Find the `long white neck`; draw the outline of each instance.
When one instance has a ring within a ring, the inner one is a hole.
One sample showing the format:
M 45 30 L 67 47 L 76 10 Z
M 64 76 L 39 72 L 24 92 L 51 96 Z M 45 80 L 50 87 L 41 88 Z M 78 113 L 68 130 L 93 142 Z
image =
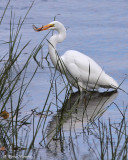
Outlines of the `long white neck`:
M 51 37 L 49 41 L 48 48 L 50 56 L 51 59 L 54 66 L 59 70 L 61 70 L 56 66 L 60 63 L 60 59 L 62 58 L 60 58 L 56 49 L 56 45 L 57 43 L 61 43 L 66 37 L 66 30 L 64 26 L 63 25 L 59 25 L 61 26 L 57 29 L 56 29 L 58 32 L 58 34 L 55 34 Z M 59 66 L 61 66 L 60 64 Z

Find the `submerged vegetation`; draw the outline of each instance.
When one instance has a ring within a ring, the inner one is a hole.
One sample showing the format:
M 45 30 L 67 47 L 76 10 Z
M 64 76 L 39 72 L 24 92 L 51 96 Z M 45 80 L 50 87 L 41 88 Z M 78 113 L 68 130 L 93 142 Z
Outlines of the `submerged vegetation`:
M 113 102 L 118 94 L 118 91 L 112 91 L 100 93 L 95 91 L 91 92 L 86 92 L 81 95 L 79 92 L 74 93 L 71 85 L 66 81 L 64 76 L 58 73 L 55 68 L 53 71 L 49 61 L 48 54 L 39 61 L 37 59 L 37 54 L 40 54 L 41 50 L 43 47 L 42 43 L 47 39 L 48 33 L 40 43 L 40 44 L 34 47 L 27 59 L 24 63 L 23 66 L 19 65 L 19 60 L 25 48 L 29 47 L 30 41 L 22 46 L 20 46 L 22 39 L 20 31 L 29 12 L 33 5 L 33 2 L 23 19 L 22 16 L 18 22 L 17 28 L 14 27 L 15 23 L 15 18 L 12 10 L 11 13 L 9 42 L 1 42 L 0 46 L 9 44 L 8 45 L 7 53 L 0 59 L 0 103 L 1 104 L 0 111 L 0 158 L 11 159 L 43 159 L 40 150 L 46 148 L 53 156 L 57 157 L 57 154 L 65 155 L 63 159 L 80 159 L 80 153 L 79 148 L 81 144 L 82 146 L 83 159 L 93 159 L 112 160 L 128 159 L 127 149 L 128 147 L 127 120 L 127 105 L 122 111 L 118 105 Z M 27 115 L 21 115 L 22 110 L 25 106 L 23 100 L 27 90 L 39 67 L 43 70 L 46 69 L 42 63 L 47 62 L 50 78 L 50 84 L 48 94 L 40 112 L 38 112 L 36 107 Z M 120 114 L 122 118 L 116 122 L 112 122 L 110 118 L 108 121 L 103 120 L 102 116 L 112 105 Z M 28 68 L 31 61 L 37 65 L 30 79 L 26 80 Z M 2 21 L 11 0 L 9 0 L 0 21 L 0 28 L 2 25 Z M 79 136 L 83 137 L 82 144 L 77 140 Z M 58 87 L 59 80 L 63 82 L 63 87 Z M 56 113 L 55 111 L 54 116 L 51 108 L 54 106 L 56 109 Z M 38 145 L 36 143 L 38 137 Z

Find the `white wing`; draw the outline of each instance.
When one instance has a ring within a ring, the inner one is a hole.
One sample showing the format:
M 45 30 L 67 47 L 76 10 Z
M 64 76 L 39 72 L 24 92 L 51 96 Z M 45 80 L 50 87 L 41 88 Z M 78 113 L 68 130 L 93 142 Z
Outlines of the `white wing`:
M 86 84 L 88 83 L 93 88 L 95 85 L 96 84 L 99 86 L 104 87 L 106 88 L 112 86 L 116 86 L 117 88 L 117 83 L 109 76 L 105 73 L 102 69 L 94 60 L 87 56 L 77 51 L 71 50 L 69 50 L 61 57 L 67 69 L 73 77 L 83 84 L 85 83 Z

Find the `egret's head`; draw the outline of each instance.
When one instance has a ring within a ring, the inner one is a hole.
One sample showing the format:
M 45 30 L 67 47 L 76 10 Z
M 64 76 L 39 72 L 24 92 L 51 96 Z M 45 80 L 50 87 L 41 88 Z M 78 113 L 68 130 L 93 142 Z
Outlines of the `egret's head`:
M 54 21 L 50 23 L 39 28 L 37 28 L 37 27 L 33 25 L 33 29 L 38 32 L 41 31 L 50 29 L 51 30 L 58 30 L 63 27 L 64 27 L 63 24 L 57 21 Z

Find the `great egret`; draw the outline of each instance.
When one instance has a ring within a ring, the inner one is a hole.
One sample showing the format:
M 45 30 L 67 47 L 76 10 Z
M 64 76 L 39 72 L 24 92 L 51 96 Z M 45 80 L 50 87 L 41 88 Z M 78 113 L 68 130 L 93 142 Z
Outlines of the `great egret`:
M 62 73 L 66 75 L 66 77 L 71 84 L 75 87 L 80 89 L 82 92 L 82 89 L 98 89 L 99 87 L 106 88 L 112 88 L 116 89 L 118 88 L 118 84 L 117 83 L 113 78 L 106 74 L 98 64 L 92 59 L 86 55 L 74 50 L 69 50 L 65 52 L 65 54 L 60 57 L 57 52 L 56 49 L 56 44 L 62 42 L 66 37 L 66 30 L 63 24 L 57 21 L 54 21 L 46 25 L 39 28 L 33 26 L 34 30 L 38 32 L 41 31 L 49 29 L 51 30 L 55 30 L 59 33 L 57 34 L 55 34 L 50 38 L 48 46 L 50 57 L 53 64 L 56 68 L 58 70 Z

